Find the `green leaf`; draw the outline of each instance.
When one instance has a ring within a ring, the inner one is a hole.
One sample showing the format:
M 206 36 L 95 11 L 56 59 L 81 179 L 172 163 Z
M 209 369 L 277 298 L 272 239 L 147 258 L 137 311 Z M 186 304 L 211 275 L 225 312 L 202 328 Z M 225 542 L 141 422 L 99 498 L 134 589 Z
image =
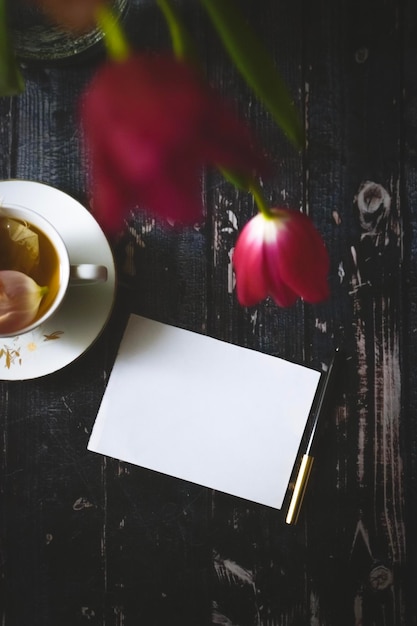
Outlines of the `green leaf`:
M 19 69 L 15 56 L 11 38 L 8 26 L 6 7 L 6 0 L 0 0 L 0 96 L 10 96 L 20 94 L 24 89 L 24 81 Z
M 161 10 L 166 21 L 170 32 L 173 49 L 176 58 L 187 61 L 197 66 L 197 54 L 193 42 L 178 13 L 170 0 L 157 0 L 157 4 Z
M 265 48 L 245 21 L 233 0 L 200 0 L 208 14 L 228 53 L 248 84 L 270 112 L 277 123 L 296 147 L 301 149 L 304 139 L 301 121 L 288 89 Z

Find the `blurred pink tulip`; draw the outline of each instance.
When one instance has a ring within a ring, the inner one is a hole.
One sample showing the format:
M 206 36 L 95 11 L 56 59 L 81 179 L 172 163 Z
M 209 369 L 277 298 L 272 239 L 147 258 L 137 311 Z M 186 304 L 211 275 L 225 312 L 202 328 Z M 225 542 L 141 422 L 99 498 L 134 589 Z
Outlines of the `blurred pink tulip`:
M 273 208 L 270 217 L 260 213 L 250 220 L 243 229 L 239 237 L 234 251 L 233 260 L 236 276 L 237 298 L 243 306 L 251 306 L 269 296 L 281 307 L 291 306 L 299 296 L 308 303 L 315 303 L 324 300 L 330 295 L 327 278 L 329 267 L 329 257 L 322 238 L 309 218 L 300 212 L 285 209 Z
M 87 148 L 91 157 L 93 207 L 98 219 L 107 231 L 114 231 L 121 227 L 127 211 L 137 205 L 150 210 L 157 216 L 179 222 L 196 222 L 202 215 L 200 180 L 202 165 L 211 164 L 251 178 L 265 171 L 266 159 L 256 147 L 245 124 L 238 120 L 230 108 L 191 66 L 170 56 L 155 56 L 136 54 L 121 62 L 109 62 L 97 72 L 83 99 L 81 112 Z

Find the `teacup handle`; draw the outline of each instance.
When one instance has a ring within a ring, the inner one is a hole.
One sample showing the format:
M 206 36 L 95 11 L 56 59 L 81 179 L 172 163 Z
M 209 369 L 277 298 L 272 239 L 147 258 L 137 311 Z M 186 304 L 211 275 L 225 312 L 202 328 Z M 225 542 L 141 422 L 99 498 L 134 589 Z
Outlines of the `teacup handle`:
M 71 265 L 70 270 L 70 279 L 69 281 L 70 285 L 87 285 L 89 284 L 106 282 L 108 277 L 107 267 L 101 265 L 91 264 L 78 264 L 76 265 Z

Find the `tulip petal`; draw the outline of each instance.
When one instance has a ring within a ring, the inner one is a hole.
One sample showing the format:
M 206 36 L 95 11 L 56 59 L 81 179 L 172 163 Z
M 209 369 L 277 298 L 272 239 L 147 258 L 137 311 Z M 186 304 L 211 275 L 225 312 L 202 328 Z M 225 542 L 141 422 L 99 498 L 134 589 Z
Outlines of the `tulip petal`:
M 41 301 L 43 296 L 47 291 L 47 287 L 40 287 L 32 278 L 21 272 L 13 270 L 2 270 L 0 273 L 0 333 L 4 334 L 8 334 L 19 331 L 31 323 L 35 319 Z
M 276 303 L 281 307 L 288 307 L 293 305 L 299 296 L 298 292 L 295 291 L 286 283 L 281 274 L 280 263 L 275 254 L 271 254 L 272 250 L 268 250 L 266 255 L 267 261 L 265 264 L 265 271 L 268 276 L 268 293 Z
M 208 101 L 210 112 L 204 125 L 204 139 L 207 162 L 225 169 L 230 169 L 233 173 L 250 175 L 250 179 L 268 174 L 270 169 L 269 163 L 255 142 L 247 126 L 237 118 L 233 110 L 212 93 L 211 101 Z
M 326 299 L 329 294 L 329 289 L 327 279 L 329 268 L 329 257 L 321 237 L 311 221 L 306 215 L 294 211 L 285 224 L 285 231 L 281 235 L 279 243 L 280 253 L 282 257 L 281 269 L 281 275 L 286 284 L 303 298 L 306 302 L 315 303 Z
M 107 230 L 121 225 L 123 217 L 112 216 L 111 213 L 124 213 L 137 205 L 150 210 L 157 216 L 183 222 L 195 222 L 202 214 L 200 175 L 202 167 L 209 164 L 228 168 L 248 177 L 265 169 L 265 158 L 255 146 L 247 128 L 192 67 L 169 56 L 153 56 L 137 54 L 120 63 L 108 63 L 97 72 L 83 98 L 81 112 L 87 149 L 91 157 L 92 168 L 93 202 L 98 218 Z
M 321 238 L 310 219 L 303 214 L 285 209 L 272 209 L 270 217 L 260 213 L 247 223 L 237 241 L 233 262 L 236 273 L 238 298 L 240 303 L 247 306 L 256 304 L 260 300 L 270 295 L 279 306 L 287 307 L 293 305 L 298 296 L 309 302 L 318 302 L 328 297 L 329 293 L 327 279 L 329 264 L 328 254 Z
M 239 236 L 233 254 L 233 261 L 236 277 L 236 289 L 239 302 L 244 306 L 252 306 L 267 297 L 268 293 L 268 289 L 267 278 L 264 271 L 263 225 L 257 216 L 246 224 Z
M 118 162 L 111 163 L 108 158 L 108 150 L 98 150 L 93 163 L 94 196 L 95 200 L 94 206 L 98 206 L 103 226 L 111 230 L 122 224 L 125 207 L 134 206 L 137 198 L 141 198 L 141 205 L 148 208 L 161 218 L 188 223 L 196 222 L 203 212 L 200 188 L 200 176 L 195 164 L 179 157 L 173 160 L 172 165 L 161 172 L 158 165 L 161 158 L 156 152 L 155 145 L 142 141 L 138 151 L 122 151 Z M 125 143 L 128 148 L 130 144 L 130 140 Z

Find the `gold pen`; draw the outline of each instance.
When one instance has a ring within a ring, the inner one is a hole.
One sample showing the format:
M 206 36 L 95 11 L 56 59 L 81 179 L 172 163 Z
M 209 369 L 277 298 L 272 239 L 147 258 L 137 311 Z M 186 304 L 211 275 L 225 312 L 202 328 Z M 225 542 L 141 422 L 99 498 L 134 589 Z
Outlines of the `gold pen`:
M 304 497 L 314 461 L 314 457 L 312 453 L 313 445 L 319 424 L 323 418 L 323 414 L 327 408 L 327 404 L 329 397 L 329 390 L 334 381 L 334 377 L 340 358 L 340 350 L 336 348 L 334 356 L 326 373 L 321 389 L 314 414 L 312 426 L 305 450 L 302 456 L 301 461 L 286 517 L 286 524 L 296 524 L 301 508 Z

